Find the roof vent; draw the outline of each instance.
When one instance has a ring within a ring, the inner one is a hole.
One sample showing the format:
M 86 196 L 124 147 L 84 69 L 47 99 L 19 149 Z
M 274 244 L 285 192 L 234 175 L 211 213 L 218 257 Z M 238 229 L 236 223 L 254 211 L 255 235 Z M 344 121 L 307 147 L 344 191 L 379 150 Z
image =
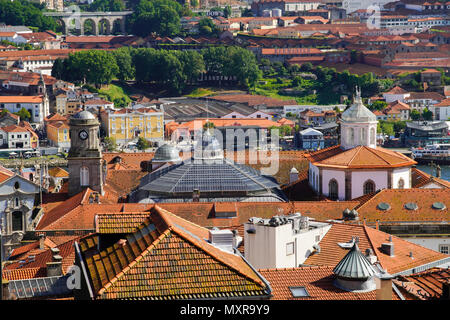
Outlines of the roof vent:
M 233 247 L 234 235 L 232 231 L 230 230 L 221 230 L 213 229 L 209 231 L 209 242 L 215 246 L 221 249 L 226 251 L 233 252 Z
M 415 203 L 406 203 L 404 207 L 408 210 L 417 210 L 418 208 L 417 204 Z
M 386 211 L 390 209 L 391 207 L 388 203 L 382 202 L 378 204 L 377 207 L 379 210 Z
M 440 202 L 435 202 L 432 204 L 432 208 L 438 210 L 442 210 L 446 209 L 446 207 L 444 203 Z
M 381 251 L 386 254 L 393 258 L 394 254 L 394 246 L 393 242 L 388 242 L 390 243 L 382 243 L 381 247 Z

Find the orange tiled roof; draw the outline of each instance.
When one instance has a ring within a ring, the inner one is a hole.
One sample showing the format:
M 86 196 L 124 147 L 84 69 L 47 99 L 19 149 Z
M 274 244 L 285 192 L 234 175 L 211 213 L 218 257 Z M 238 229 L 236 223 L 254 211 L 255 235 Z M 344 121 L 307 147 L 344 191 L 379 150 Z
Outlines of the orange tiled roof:
M 333 270 L 334 267 L 328 266 L 314 266 L 312 267 L 289 268 L 271 269 L 262 269 L 258 270 L 266 280 L 268 280 L 272 288 L 272 295 L 271 300 L 376 300 L 376 290 L 368 292 L 352 292 L 343 290 L 338 288 L 333 284 L 335 277 Z M 289 287 L 305 287 L 309 295 L 308 297 L 293 297 Z M 398 300 L 399 298 L 393 291 L 392 300 Z
M 46 277 L 46 269 L 42 267 L 36 267 L 32 268 L 24 268 L 8 270 L 9 269 L 3 270 L 2 274 L 3 278 L 10 281 L 15 280 L 31 279 L 34 278 Z
M 416 168 L 412 168 L 412 187 L 415 188 L 422 188 L 427 185 L 433 183 L 440 185 L 445 188 L 450 188 L 450 182 L 446 180 L 439 178 L 436 177 L 422 171 Z
M 436 300 L 442 298 L 444 284 L 448 284 L 450 281 L 450 273 L 449 269 L 439 268 L 434 268 L 429 270 L 405 276 L 401 276 L 393 280 L 394 284 L 398 287 L 407 300 Z
M 149 218 L 140 226 L 138 231 L 128 235 L 126 241 L 119 242 L 106 250 L 86 258 L 86 263 L 90 276 L 95 294 L 98 299 L 122 299 L 142 297 L 153 299 L 171 299 L 246 296 L 266 296 L 266 286 L 260 278 L 239 255 L 224 252 L 203 240 L 208 234 L 207 230 L 177 217 L 166 210 L 156 207 Z M 83 238 L 80 244 L 82 251 L 86 252 L 95 248 L 94 243 L 85 243 Z
M 41 103 L 44 101 L 43 100 L 42 96 L 0 96 L 0 103 Z
M 367 249 L 371 249 L 377 257 L 380 264 L 387 272 L 393 275 L 433 262 L 448 258 L 448 255 L 440 253 L 394 236 L 391 236 L 394 244 L 395 256 L 391 257 L 381 251 L 381 244 L 389 241 L 390 234 L 362 225 L 350 225 L 333 223 L 331 228 L 319 243 L 321 250 L 308 257 L 304 263 L 306 265 L 317 265 L 336 266 L 349 251 L 340 247 L 337 242 L 349 242 L 353 236 L 359 237 L 359 241 L 358 245 L 362 253 Z M 409 256 L 412 251 L 414 259 Z
M 52 176 L 55 177 L 62 177 L 67 178 L 69 175 L 69 173 L 65 170 L 59 167 L 53 167 L 55 168 L 50 169 L 48 173 Z
M 310 162 L 316 166 L 336 168 L 351 168 L 355 169 L 370 168 L 391 168 L 411 166 L 417 163 L 410 158 L 400 153 L 391 151 L 380 147 L 372 148 L 365 146 L 358 146 L 347 150 L 341 149 L 339 145 L 336 146 L 317 151 L 305 156 Z
M 398 86 L 395 86 L 394 88 L 387 92 L 385 93 L 388 94 L 404 94 L 408 93 L 407 91 L 402 88 Z
M 11 264 L 5 265 L 5 270 L 10 270 L 22 268 L 46 268 L 46 263 L 52 261 L 53 254 L 49 248 L 43 252 L 35 255 L 35 260 L 28 260 L 21 266 L 20 262 L 15 262 Z M 79 240 L 79 237 L 75 237 L 70 240 L 57 246 L 60 251 L 59 254 L 62 258 L 63 275 L 67 272 L 68 268 L 74 264 L 75 256 L 74 247 L 73 247 L 75 240 Z
M 448 207 L 450 206 L 450 189 L 426 189 L 413 188 L 409 189 L 383 189 L 376 193 L 366 201 L 356 208 L 359 214 L 360 219 L 366 219 L 367 223 L 374 223 L 378 220 L 383 223 L 407 222 L 415 222 L 424 221 L 433 222 L 442 222 L 450 220 L 450 215 Z M 434 202 L 440 202 L 445 204 L 446 208 L 442 210 L 437 210 L 432 207 Z M 409 210 L 404 207 L 408 203 L 415 203 L 419 206 L 417 210 Z M 386 203 L 390 205 L 390 209 L 386 210 L 380 210 L 377 206 L 381 203 Z

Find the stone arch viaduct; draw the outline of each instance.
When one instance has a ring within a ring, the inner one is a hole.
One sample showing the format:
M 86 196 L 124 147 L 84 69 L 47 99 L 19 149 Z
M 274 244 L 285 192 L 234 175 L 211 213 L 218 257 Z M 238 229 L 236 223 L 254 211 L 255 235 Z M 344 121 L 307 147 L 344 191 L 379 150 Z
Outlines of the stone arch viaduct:
M 86 22 L 90 22 L 93 30 L 92 34 L 96 35 L 103 34 L 107 35 L 112 34 L 114 27 L 119 28 L 119 33 L 124 34 L 126 33 L 125 28 L 125 20 L 127 16 L 131 15 L 133 11 L 103 12 L 81 12 L 78 11 L 74 12 L 45 12 L 43 15 L 53 17 L 63 23 L 63 32 L 67 35 L 71 29 L 80 30 L 80 34 L 84 36 L 85 32 Z

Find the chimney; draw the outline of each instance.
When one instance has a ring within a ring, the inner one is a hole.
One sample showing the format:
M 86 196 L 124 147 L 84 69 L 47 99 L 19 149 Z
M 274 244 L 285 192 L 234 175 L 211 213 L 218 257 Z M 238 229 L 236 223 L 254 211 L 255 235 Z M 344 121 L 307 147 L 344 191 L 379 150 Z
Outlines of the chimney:
M 378 276 L 377 281 L 376 300 L 392 300 L 392 280 L 393 276 L 385 272 Z
M 394 246 L 393 242 L 388 242 L 390 243 L 382 243 L 381 247 L 381 251 L 386 254 L 392 257 L 394 256 Z
M 41 250 L 45 250 L 45 235 L 43 234 L 42 233 L 39 237 L 39 249 Z
M 47 277 L 62 276 L 62 259 L 63 259 L 59 254 L 60 250 L 59 249 L 55 247 L 50 249 L 52 253 L 52 262 L 48 262 L 46 263 L 47 269 Z
M 290 169 L 289 179 L 289 183 L 292 183 L 298 180 L 299 179 L 298 174 L 299 174 L 298 170 L 294 167 L 292 167 L 291 171 Z
M 198 189 L 194 189 L 193 192 L 193 202 L 199 202 L 200 198 L 200 193 Z
M 12 298 L 10 294 L 9 287 L 9 282 L 8 280 L 3 278 L 1 284 L 2 284 L 1 291 L 2 289 L 2 293 L 1 300 L 12 300 Z
M 231 230 L 220 230 L 216 228 L 213 228 L 213 229 L 209 231 L 209 242 L 213 245 L 225 251 L 233 252 L 233 243 L 235 243 L 235 236 Z

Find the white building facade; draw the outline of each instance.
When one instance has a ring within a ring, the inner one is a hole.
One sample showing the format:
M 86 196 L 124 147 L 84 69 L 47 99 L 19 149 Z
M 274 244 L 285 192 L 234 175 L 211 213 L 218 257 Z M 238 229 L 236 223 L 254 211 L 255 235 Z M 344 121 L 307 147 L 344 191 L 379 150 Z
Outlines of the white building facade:
M 376 116 L 364 106 L 361 99 L 360 92 L 358 92 L 354 104 L 341 115 L 341 145 L 321 150 L 307 155 L 309 161 L 309 181 L 311 186 L 317 194 L 324 195 L 333 200 L 350 200 L 382 189 L 411 188 L 411 168 L 416 162 L 402 154 L 377 147 L 376 135 L 377 123 Z

